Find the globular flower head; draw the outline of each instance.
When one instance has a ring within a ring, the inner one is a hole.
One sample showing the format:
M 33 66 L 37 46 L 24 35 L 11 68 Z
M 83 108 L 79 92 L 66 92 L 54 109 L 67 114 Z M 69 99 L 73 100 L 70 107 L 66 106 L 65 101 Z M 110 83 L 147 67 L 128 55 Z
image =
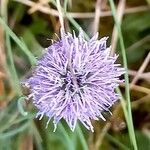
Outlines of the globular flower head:
M 119 96 L 115 93 L 115 89 L 118 85 L 118 83 L 122 82 L 118 77 L 124 73 L 124 69 L 118 64 L 114 64 L 118 56 L 110 56 L 110 49 L 106 45 L 107 37 L 98 40 L 98 34 L 97 34 L 87 41 L 84 37 L 81 30 L 77 38 L 75 34 L 65 33 L 62 29 L 60 39 L 47 48 L 42 58 L 40 58 L 32 76 L 25 81 L 25 85 L 29 87 L 31 92 L 28 96 L 28 98 L 32 98 L 34 104 L 37 108 L 38 112 L 37 116 L 40 116 L 40 120 L 45 114 L 49 118 L 48 123 L 53 118 L 54 127 L 54 131 L 56 129 L 58 122 L 62 119 L 66 120 L 67 124 L 68 124 L 72 131 L 74 131 L 77 121 L 78 120 L 89 130 L 93 131 L 93 127 L 90 120 L 97 120 L 101 119 L 106 120 L 101 113 L 105 111 L 109 111 L 109 108 L 118 100 Z

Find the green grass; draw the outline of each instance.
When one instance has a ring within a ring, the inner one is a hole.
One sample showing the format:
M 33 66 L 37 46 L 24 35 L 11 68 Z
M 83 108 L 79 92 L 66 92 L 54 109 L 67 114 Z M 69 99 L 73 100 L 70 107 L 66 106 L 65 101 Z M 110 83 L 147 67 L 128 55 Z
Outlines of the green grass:
M 122 34 L 121 29 L 121 25 L 118 20 L 117 17 L 115 6 L 113 0 L 109 0 L 113 15 L 115 22 L 115 24 L 117 28 L 119 36 L 119 41 L 120 45 L 123 58 L 123 64 L 126 71 L 124 76 L 125 78 L 125 93 L 127 102 L 127 106 L 126 107 L 125 102 L 122 106 L 125 114 L 129 114 L 127 115 L 125 115 L 127 124 L 128 126 L 129 134 L 131 142 L 132 143 L 135 150 L 138 150 L 134 129 L 132 117 L 131 105 L 130 94 L 129 83 L 128 70 L 127 61 L 125 47 Z
M 15 33 L 12 32 L 12 31 L 1 17 L 0 18 L 0 23 L 3 27 L 8 35 L 11 37 L 20 48 L 20 51 L 21 49 L 26 56 L 27 56 L 32 66 L 34 66 L 36 64 L 37 60 L 36 59 L 27 47 L 23 41 L 24 40 L 19 39 L 15 34 Z M 11 54 L 12 56 L 12 53 Z

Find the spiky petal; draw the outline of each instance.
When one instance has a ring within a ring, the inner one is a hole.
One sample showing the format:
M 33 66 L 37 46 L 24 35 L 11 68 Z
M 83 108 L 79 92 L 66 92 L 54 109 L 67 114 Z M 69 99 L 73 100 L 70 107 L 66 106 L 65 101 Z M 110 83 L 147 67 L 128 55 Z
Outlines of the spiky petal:
M 75 34 L 66 33 L 63 31 L 61 31 L 61 36 L 60 40 L 56 42 L 46 49 L 46 51 L 42 58 L 38 60 L 38 63 L 34 71 L 33 76 L 28 79 L 24 84 L 30 87 L 31 93 L 28 97 L 32 97 L 34 105 L 36 106 L 39 112 L 38 112 L 37 116 L 40 116 L 40 120 L 45 114 L 49 118 L 48 123 L 53 117 L 54 129 L 55 131 L 59 121 L 63 118 L 68 124 L 72 131 L 74 130 L 78 119 L 88 130 L 94 131 L 90 120 L 97 120 L 101 119 L 106 120 L 101 113 L 105 111 L 109 111 L 109 108 L 118 100 L 119 96 L 115 93 L 115 89 L 121 81 L 118 77 L 124 73 L 124 69 L 118 64 L 114 64 L 118 56 L 109 56 L 110 52 L 110 48 L 106 46 L 107 37 L 98 40 L 98 33 L 88 41 L 84 38 L 81 30 L 77 38 Z

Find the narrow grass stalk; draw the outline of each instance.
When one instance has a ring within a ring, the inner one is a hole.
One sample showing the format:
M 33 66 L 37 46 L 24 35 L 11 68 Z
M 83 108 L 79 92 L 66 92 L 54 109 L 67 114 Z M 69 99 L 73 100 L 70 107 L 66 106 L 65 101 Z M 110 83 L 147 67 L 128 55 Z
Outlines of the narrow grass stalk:
M 17 112 L 12 114 L 14 115 L 9 117 L 8 116 L 8 120 L 7 123 L 3 124 L 0 128 L 0 133 L 5 131 L 6 130 L 7 130 L 12 126 L 14 121 L 15 121 L 18 116 L 18 113 Z M 7 117 L 7 115 L 4 116 Z
M 9 71 L 12 76 L 13 80 L 12 81 L 14 87 L 16 87 L 15 90 L 16 88 L 16 93 L 19 95 L 21 95 L 21 91 L 18 77 L 14 63 L 12 50 L 11 46 L 10 37 L 7 31 L 7 29 L 5 33 L 6 38 L 4 39 L 6 39 L 6 43 L 7 53 L 8 59 L 10 63 L 10 69 Z M 2 9 L 1 7 L 1 12 L 2 16 L 6 23 L 7 23 L 8 18 L 7 15 L 7 5 L 8 1 L 6 0 L 7 1 L 2 1 L 3 7 Z
M 65 12 L 67 11 L 68 1 L 68 0 L 64 0 L 64 7 L 63 5 L 64 9 L 64 13 Z
M 83 150 L 88 150 L 88 148 L 85 138 L 81 129 L 79 125 L 80 124 L 77 124 L 76 129 L 76 131 L 80 139 L 80 141 L 83 147 Z
M 12 123 L 15 124 L 16 124 L 26 120 L 33 120 L 36 116 L 36 114 L 31 114 L 27 113 L 29 114 L 23 117 L 21 117 L 17 119 Z
M 138 150 L 135 134 L 134 129 L 132 117 L 131 104 L 130 98 L 129 83 L 128 73 L 127 60 L 126 55 L 125 48 L 123 40 L 123 38 L 121 30 L 120 24 L 117 19 L 116 11 L 115 6 L 113 0 L 109 0 L 110 5 L 112 10 L 112 12 L 115 22 L 118 32 L 120 45 L 123 58 L 123 63 L 125 70 L 126 68 L 125 77 L 125 91 L 127 102 L 127 106 L 126 110 L 128 114 L 128 116 L 125 115 L 128 127 L 130 139 L 133 145 L 134 149 L 134 150 Z
M 27 122 L 21 126 L 17 128 L 4 133 L 0 133 L 0 139 L 4 139 L 9 138 L 21 132 L 22 132 L 29 127 L 29 122 Z
M 59 19 L 61 26 L 61 28 L 65 31 L 64 27 L 64 23 L 63 14 L 60 2 L 60 0 L 56 0 L 56 3 L 57 9 L 59 13 Z
M 33 120 L 32 122 L 31 120 L 30 125 L 29 131 L 30 129 L 31 131 L 29 132 L 31 132 L 34 138 L 35 143 L 36 147 L 37 150 L 43 150 L 42 141 L 41 135 L 40 134 Z
M 20 48 L 27 56 L 31 64 L 31 65 L 35 65 L 37 61 L 33 54 L 32 54 L 24 43 L 24 42 L 21 41 L 13 32 L 8 26 L 2 18 L 0 16 L 0 23 L 3 27 L 5 30 L 9 35 L 16 43 Z
M 6 39 L 7 53 L 8 58 L 9 58 L 11 70 L 10 68 L 10 74 L 12 75 L 13 79 L 12 80 L 14 84 L 13 86 L 17 88 L 14 89 L 16 89 L 16 93 L 19 93 L 17 94 L 21 96 L 21 89 L 19 85 L 20 85 L 19 82 L 19 80 L 16 70 L 14 63 L 12 51 L 11 46 L 9 34 L 6 32 Z
M 75 150 L 75 147 L 74 147 L 72 142 L 71 139 L 66 131 L 63 126 L 62 123 L 60 123 L 58 124 L 60 131 L 61 129 L 62 134 L 63 133 L 68 145 L 68 150 Z
M 75 21 L 75 19 L 71 17 L 71 16 L 67 14 L 67 12 L 66 8 L 62 9 L 61 7 L 61 11 L 63 12 L 63 15 L 65 15 L 72 25 L 78 30 L 81 28 L 79 24 Z M 86 39 L 89 40 L 89 36 L 87 34 L 84 30 L 82 30 Z M 57 7 L 57 5 L 55 1 L 53 0 L 50 2 L 55 6 Z M 65 5 L 66 5 L 66 4 L 65 3 Z
M 107 138 L 109 138 L 107 139 L 114 143 L 122 150 L 130 150 L 128 147 L 123 144 L 118 140 L 109 134 L 107 132 L 106 137 Z

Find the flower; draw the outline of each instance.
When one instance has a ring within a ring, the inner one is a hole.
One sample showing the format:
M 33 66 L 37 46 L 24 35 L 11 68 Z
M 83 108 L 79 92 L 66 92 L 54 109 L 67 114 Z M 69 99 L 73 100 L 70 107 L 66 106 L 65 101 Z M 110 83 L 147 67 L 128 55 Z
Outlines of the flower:
M 110 48 L 106 46 L 107 37 L 98 40 L 98 34 L 97 34 L 87 41 L 83 36 L 82 29 L 79 33 L 78 37 L 74 34 L 66 33 L 61 29 L 61 38 L 46 49 L 46 51 L 41 58 L 40 58 L 32 76 L 25 81 L 25 85 L 30 88 L 30 93 L 27 98 L 32 98 L 34 104 L 38 110 L 37 116 L 40 116 L 40 120 L 45 114 L 48 118 L 47 126 L 49 122 L 53 117 L 54 129 L 55 132 L 58 123 L 63 117 L 73 132 L 74 130 L 78 119 L 88 130 L 94 131 L 91 120 L 97 120 L 101 119 L 106 120 L 101 113 L 105 111 L 109 111 L 109 108 L 119 99 L 119 95 L 115 92 L 115 88 L 123 81 L 118 78 L 124 73 L 124 68 L 121 68 L 119 64 L 114 64 L 118 56 L 116 55 L 113 57 L 109 56 L 110 52 Z

